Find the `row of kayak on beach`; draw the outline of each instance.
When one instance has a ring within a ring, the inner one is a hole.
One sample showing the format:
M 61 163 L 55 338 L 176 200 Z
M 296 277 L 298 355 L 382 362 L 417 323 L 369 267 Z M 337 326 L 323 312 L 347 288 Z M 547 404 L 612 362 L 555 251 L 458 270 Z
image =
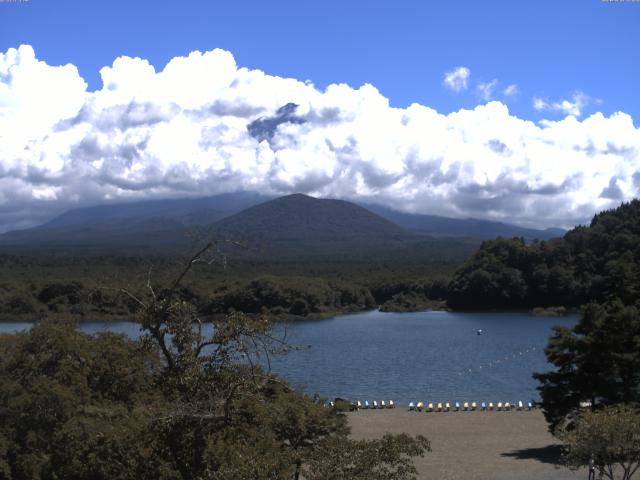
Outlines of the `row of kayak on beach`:
M 455 411 L 494 411 L 527 410 L 532 410 L 536 406 L 530 401 L 525 405 L 522 401 L 518 401 L 516 405 L 509 402 L 498 402 L 495 404 L 492 402 L 482 402 L 479 404 L 475 402 L 463 402 L 461 405 L 460 402 L 455 402 L 452 406 L 449 402 L 441 403 L 430 403 L 426 404 L 422 402 L 415 403 L 410 401 L 409 408 L 410 411 L 442 412 Z
M 536 408 L 536 404 L 529 402 L 525 403 L 519 401 L 513 404 L 509 402 L 498 402 L 494 404 L 493 402 L 482 402 L 479 404 L 476 402 L 454 402 L 453 405 L 448 402 L 429 403 L 419 402 L 410 402 L 408 406 L 408 411 L 430 412 L 469 411 L 493 411 L 532 410 Z M 367 399 L 363 402 L 359 401 L 352 401 L 338 399 L 331 401 L 327 406 L 331 408 L 337 408 L 336 402 L 342 402 L 346 403 L 351 411 L 356 411 L 362 409 L 386 409 L 395 408 L 396 404 L 391 399 L 387 402 L 384 400 L 379 401 L 374 400 L 370 403 Z
M 350 410 L 371 409 L 380 409 L 395 408 L 395 404 L 392 399 L 387 402 L 384 400 L 379 401 L 374 400 L 370 403 L 367 399 L 363 403 L 360 401 L 353 402 L 355 401 L 350 402 Z M 328 405 L 332 408 L 336 407 L 335 406 L 335 402 L 331 401 Z M 336 401 L 343 401 L 340 399 L 336 399 Z

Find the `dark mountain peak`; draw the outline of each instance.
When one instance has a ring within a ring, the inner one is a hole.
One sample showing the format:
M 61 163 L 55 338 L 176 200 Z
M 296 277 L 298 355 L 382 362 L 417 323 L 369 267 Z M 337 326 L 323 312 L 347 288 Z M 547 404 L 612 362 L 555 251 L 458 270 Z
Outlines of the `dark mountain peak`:
M 271 141 L 276 133 L 278 126 L 284 123 L 302 124 L 307 121 L 302 117 L 294 115 L 299 105 L 292 103 L 288 103 L 280 108 L 279 107 L 274 116 L 261 117 L 247 125 L 247 129 L 250 135 L 260 141 L 266 140 Z
M 282 118 L 288 115 L 292 115 L 297 109 L 299 105 L 291 102 L 281 107 L 276 111 L 276 115 Z
M 317 240 L 324 239 L 334 241 L 358 238 L 396 238 L 410 236 L 404 229 L 358 205 L 343 200 L 319 199 L 300 193 L 296 193 L 262 203 L 219 221 L 213 226 L 217 231 L 237 237 L 266 240 Z

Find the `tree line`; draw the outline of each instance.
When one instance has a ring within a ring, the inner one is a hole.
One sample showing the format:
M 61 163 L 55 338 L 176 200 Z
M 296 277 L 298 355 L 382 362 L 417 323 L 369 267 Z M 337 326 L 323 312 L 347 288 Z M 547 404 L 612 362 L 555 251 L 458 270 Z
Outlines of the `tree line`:
M 366 262 L 245 262 L 229 258 L 226 269 L 213 270 L 199 264 L 181 287 L 181 294 L 195 304 L 203 315 L 223 315 L 233 311 L 268 314 L 271 318 L 323 317 L 348 312 L 367 310 L 382 306 L 384 310 L 418 310 L 445 299 L 448 280 L 457 264 L 432 262 L 399 263 L 370 261 Z M 132 319 L 139 306 L 120 293 L 122 285 L 139 294 L 149 279 L 160 284 L 180 266 L 179 260 L 167 257 L 21 257 L 0 255 L 0 320 L 15 321 L 32 321 L 50 314 L 69 314 L 78 318 L 91 320 Z
M 527 308 L 557 306 L 578 307 L 593 301 L 602 302 L 618 299 L 627 304 L 632 304 L 638 301 L 640 290 L 640 201 L 634 200 L 614 209 L 595 215 L 589 226 L 580 226 L 570 231 L 562 238 L 528 244 L 522 239 L 498 239 L 484 242 L 480 248 L 454 275 L 449 285 L 447 299 L 450 306 L 459 309 L 480 309 Z

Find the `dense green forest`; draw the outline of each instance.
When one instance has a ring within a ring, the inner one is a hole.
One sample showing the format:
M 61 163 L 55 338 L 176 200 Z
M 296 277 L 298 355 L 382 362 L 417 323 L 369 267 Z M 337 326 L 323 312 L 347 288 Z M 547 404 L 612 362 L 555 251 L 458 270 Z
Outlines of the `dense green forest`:
M 596 214 L 589 226 L 580 226 L 568 232 L 563 238 L 526 244 L 523 239 L 499 239 L 484 242 L 480 248 L 464 266 L 456 272 L 449 286 L 447 299 L 450 306 L 459 309 L 497 309 L 512 308 L 516 309 L 554 306 L 577 307 L 592 301 L 619 299 L 628 304 L 638 301 L 640 290 L 640 201 L 634 200 L 615 209 Z
M 448 307 L 456 309 L 527 309 L 558 306 L 575 308 L 592 301 L 604 301 L 617 298 L 628 304 L 637 301 L 640 291 L 640 201 L 636 200 L 596 215 L 589 226 L 580 226 L 570 231 L 562 238 L 527 243 L 521 238 L 501 238 L 484 242 L 476 253 L 462 266 L 457 258 L 431 256 L 409 259 L 400 256 L 352 260 L 324 258 L 289 261 L 268 258 L 261 260 L 234 257 L 232 252 L 210 264 L 197 265 L 191 278 L 183 286 L 184 294 L 206 315 L 218 315 L 233 311 L 268 314 L 275 318 L 300 317 L 319 317 L 380 307 L 387 311 L 404 311 Z M 35 319 L 49 312 L 67 312 L 84 319 L 129 318 L 138 308 L 122 290 L 135 294 L 149 282 L 160 282 L 182 262 L 179 257 L 95 256 L 23 256 L 0 254 L 0 318 L 6 320 Z
M 441 305 L 445 298 L 448 280 L 459 264 L 448 262 L 420 261 L 351 261 L 263 262 L 229 259 L 219 259 L 210 264 L 205 262 L 194 266 L 192 274 L 182 286 L 182 294 L 196 305 L 203 315 L 218 315 L 233 311 L 249 313 L 268 313 L 272 318 L 315 317 L 371 309 L 380 304 L 384 310 L 413 310 Z M 102 320 L 131 318 L 139 306 L 124 292 L 139 295 L 149 283 L 161 284 L 184 263 L 181 259 L 168 257 L 68 256 L 23 256 L 1 255 L 0 260 L 0 319 L 7 321 L 34 320 L 50 313 L 69 313 L 81 320 Z

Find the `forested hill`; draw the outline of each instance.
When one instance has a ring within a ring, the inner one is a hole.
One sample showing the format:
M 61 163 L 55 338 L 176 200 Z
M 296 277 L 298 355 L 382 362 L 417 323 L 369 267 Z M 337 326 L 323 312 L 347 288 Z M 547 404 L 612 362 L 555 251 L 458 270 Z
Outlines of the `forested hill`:
M 525 308 L 555 306 L 575 307 L 588 302 L 619 298 L 629 305 L 637 302 L 640 289 L 640 201 L 636 199 L 617 208 L 597 214 L 588 227 L 580 226 L 566 233 L 563 238 L 527 244 L 521 239 L 498 239 L 484 242 L 479 249 L 455 274 L 449 286 L 448 302 L 453 308 L 466 309 Z

